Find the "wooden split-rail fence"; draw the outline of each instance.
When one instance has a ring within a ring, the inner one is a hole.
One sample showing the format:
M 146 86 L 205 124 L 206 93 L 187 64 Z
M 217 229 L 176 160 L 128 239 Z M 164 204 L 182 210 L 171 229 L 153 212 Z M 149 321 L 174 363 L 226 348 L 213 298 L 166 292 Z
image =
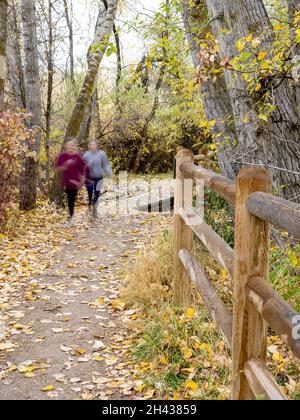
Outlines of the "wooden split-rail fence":
M 217 323 L 232 355 L 232 400 L 253 400 L 257 399 L 276 400 L 286 400 L 287 398 L 269 371 L 266 364 L 268 327 L 287 342 L 296 359 L 300 359 L 300 318 L 296 311 L 273 289 L 269 281 L 269 264 L 271 223 L 300 239 L 300 205 L 272 196 L 272 179 L 263 167 L 252 167 L 241 170 L 235 182 L 195 164 L 195 157 L 190 150 L 184 149 L 179 152 L 176 159 L 175 214 L 175 260 L 174 297 L 177 304 L 187 303 L 191 295 L 191 280 Z M 209 226 L 203 221 L 197 224 L 191 222 L 195 217 L 193 209 L 193 196 L 195 180 L 204 180 L 205 187 L 213 190 L 229 202 L 235 210 L 235 246 L 234 250 Z M 214 257 L 228 272 L 233 279 L 233 315 L 229 310 L 208 278 L 192 251 L 194 234 L 199 238 Z

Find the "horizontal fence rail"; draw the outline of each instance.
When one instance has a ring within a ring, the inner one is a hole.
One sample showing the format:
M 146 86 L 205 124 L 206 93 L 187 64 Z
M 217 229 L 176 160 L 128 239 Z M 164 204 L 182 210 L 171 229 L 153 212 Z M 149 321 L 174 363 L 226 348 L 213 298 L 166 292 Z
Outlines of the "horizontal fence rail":
M 180 167 L 180 171 L 185 178 L 192 179 L 199 179 L 204 180 L 206 187 L 212 189 L 228 201 L 229 203 L 234 204 L 236 196 L 236 187 L 235 183 L 222 176 L 217 174 L 212 171 L 205 169 L 194 164 L 182 164 Z
M 270 284 L 262 282 L 260 278 L 251 278 L 247 284 L 247 291 L 250 299 L 258 311 L 263 317 L 271 328 L 288 343 L 294 355 L 300 359 L 300 340 L 295 340 L 293 337 L 293 332 L 295 329 L 295 325 L 293 321 L 298 315 L 296 311 L 277 293 L 273 289 Z
M 261 219 L 265 220 L 299 238 L 300 238 L 300 205 L 268 194 L 257 192 L 248 197 L 247 203 L 247 207 L 250 213 Z
M 273 377 L 269 372 L 266 364 L 258 360 L 253 360 L 246 362 L 244 370 L 245 376 L 254 395 L 262 397 L 267 400 L 271 400 L 282 401 L 287 400 L 286 396 L 284 395 Z
M 191 294 L 191 282 L 200 294 L 218 326 L 228 348 L 232 353 L 233 382 L 232 387 L 232 400 L 250 400 L 262 398 L 268 400 L 283 400 L 287 399 L 268 370 L 266 363 L 267 332 L 269 327 L 286 341 L 295 357 L 300 359 L 300 338 L 295 333 L 295 320 L 300 321 L 299 315 L 272 287 L 269 280 L 270 224 L 285 230 L 296 237 L 300 237 L 300 205 L 272 196 L 272 182 L 266 170 L 256 167 L 243 169 L 237 178 L 237 182 L 233 182 L 218 174 L 196 165 L 193 153 L 186 148 L 178 153 L 176 161 L 175 214 L 175 252 L 174 295 L 176 303 L 187 303 Z M 195 223 L 195 213 L 193 209 L 193 190 L 194 180 L 204 180 L 205 187 L 216 192 L 231 204 L 235 210 L 235 246 L 234 250 L 209 226 L 203 221 Z M 193 234 L 201 241 L 215 259 L 229 274 L 233 279 L 234 309 L 232 314 L 205 273 L 205 271 L 193 253 Z
M 232 329 L 233 319 L 232 315 L 205 274 L 198 261 L 190 251 L 184 250 L 179 251 L 179 257 L 182 263 L 189 275 L 196 288 L 200 293 L 222 333 L 225 343 L 230 350 L 232 343 Z
M 201 241 L 215 258 L 222 266 L 225 269 L 233 276 L 234 270 L 234 251 L 211 227 L 204 222 L 200 223 L 202 224 L 196 225 L 192 225 L 191 228 L 200 241 Z M 182 208 L 181 215 L 184 222 L 188 225 L 190 225 L 190 218 L 194 217 L 194 213 L 191 209 L 189 212 Z

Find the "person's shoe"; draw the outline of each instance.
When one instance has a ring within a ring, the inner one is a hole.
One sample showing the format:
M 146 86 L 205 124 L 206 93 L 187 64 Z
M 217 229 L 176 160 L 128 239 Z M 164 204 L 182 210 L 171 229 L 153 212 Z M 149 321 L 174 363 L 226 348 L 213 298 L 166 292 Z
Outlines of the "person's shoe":
M 95 219 L 99 218 L 98 217 L 97 207 L 95 204 L 93 207 L 92 214 Z
M 67 221 L 66 226 L 67 228 L 71 228 L 72 226 L 72 218 L 71 217 L 67 219 L 69 220 Z

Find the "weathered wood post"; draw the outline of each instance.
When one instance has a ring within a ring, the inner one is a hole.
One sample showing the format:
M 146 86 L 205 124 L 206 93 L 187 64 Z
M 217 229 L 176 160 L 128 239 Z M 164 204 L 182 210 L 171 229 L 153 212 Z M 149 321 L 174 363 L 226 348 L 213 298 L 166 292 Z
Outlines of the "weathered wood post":
M 271 179 L 266 170 L 262 168 L 254 167 L 241 170 L 237 180 L 235 239 L 234 282 L 234 314 L 233 337 L 233 380 L 232 399 L 237 400 L 255 399 L 244 374 L 245 365 L 250 359 L 266 360 L 267 325 L 247 296 L 247 282 L 254 277 L 258 277 L 265 281 L 269 281 L 270 228 L 268 223 L 250 214 L 246 207 L 248 196 L 257 191 L 270 193 L 272 189 Z
M 194 155 L 192 151 L 187 149 L 181 149 L 176 156 L 176 180 L 175 184 L 174 227 L 174 300 L 175 304 L 187 304 L 191 295 L 190 288 L 190 281 L 188 275 L 179 258 L 179 252 L 181 249 L 192 250 L 193 240 L 193 233 L 191 229 L 182 219 L 180 213 L 180 208 L 192 208 L 193 204 L 193 180 L 185 179 L 181 172 L 180 168 L 182 164 L 194 164 Z

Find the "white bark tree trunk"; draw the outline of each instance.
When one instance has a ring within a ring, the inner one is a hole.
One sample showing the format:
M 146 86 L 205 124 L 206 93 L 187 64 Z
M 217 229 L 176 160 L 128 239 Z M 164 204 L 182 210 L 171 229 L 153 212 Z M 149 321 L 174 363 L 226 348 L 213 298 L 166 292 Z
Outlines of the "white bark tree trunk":
M 14 0 L 10 0 L 10 7 L 8 25 L 8 44 L 7 48 L 8 66 L 8 71 L 9 91 L 11 98 L 11 103 L 18 108 L 26 108 L 24 73 L 21 49 L 21 12 L 19 3 Z
M 69 6 L 68 1 L 69 0 L 63 0 L 66 23 L 68 28 L 69 36 L 68 34 L 69 40 L 69 51 L 70 67 L 69 65 L 70 73 L 70 77 L 73 84 L 75 84 L 75 74 L 74 53 L 74 35 L 73 28 L 72 7 L 73 7 L 72 2 L 72 0 Z
M 4 91 L 5 81 L 7 74 L 7 59 L 6 55 L 7 33 L 7 24 L 8 20 L 7 16 L 8 6 L 7 0 L 1 0 L 0 3 L 0 112 L 4 107 Z
M 25 81 L 26 109 L 32 115 L 30 123 L 30 127 L 37 130 L 34 143 L 28 141 L 28 148 L 31 155 L 25 158 L 24 167 L 21 179 L 20 190 L 20 206 L 21 210 L 29 210 L 35 207 L 37 198 L 37 190 L 39 175 L 39 161 L 41 141 L 41 135 L 40 130 L 42 123 L 42 111 L 41 90 L 39 70 L 37 32 L 35 0 L 22 0 L 22 21 L 24 48 L 24 54 L 25 60 L 24 67 Z
M 95 38 L 89 53 L 89 59 L 88 68 L 84 82 L 76 102 L 66 133 L 65 141 L 73 137 L 77 137 L 80 131 L 80 128 L 86 114 L 88 106 L 94 91 L 100 66 L 102 60 L 112 33 L 117 9 L 118 0 L 110 0 L 108 3 L 108 8 L 107 10 L 104 2 L 101 3 L 96 29 Z
M 47 98 L 45 114 L 45 123 L 46 127 L 45 134 L 46 169 L 46 181 L 49 186 L 50 180 L 50 169 L 51 163 L 50 152 L 51 142 L 52 120 L 53 105 L 54 77 L 54 55 L 55 43 L 53 29 L 53 5 L 52 0 L 48 0 L 47 10 L 48 30 L 48 40 L 46 50 L 47 72 Z

